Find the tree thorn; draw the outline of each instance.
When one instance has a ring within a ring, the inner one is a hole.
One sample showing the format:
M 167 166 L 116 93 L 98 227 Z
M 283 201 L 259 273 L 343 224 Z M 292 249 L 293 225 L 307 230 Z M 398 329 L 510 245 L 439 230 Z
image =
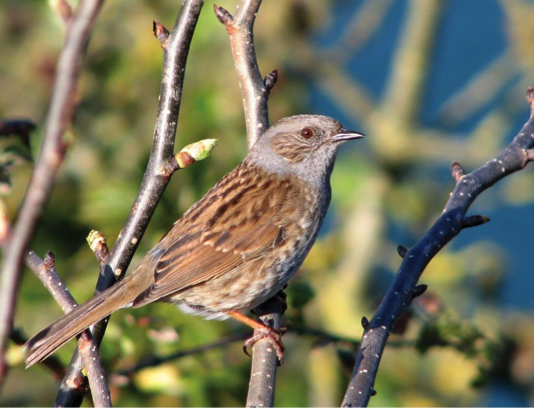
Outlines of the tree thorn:
M 414 287 L 410 290 L 410 292 L 412 299 L 413 299 L 421 295 L 427 290 L 428 286 L 425 284 L 421 284 Z
M 363 316 L 361 320 L 361 324 L 364 329 L 366 329 L 368 327 L 370 323 L 368 319 L 364 316 Z
M 474 215 L 466 217 L 465 217 L 461 220 L 461 224 L 462 228 L 468 228 L 477 226 L 481 225 L 490 221 L 490 218 L 486 216 L 482 215 Z
M 401 258 L 404 258 L 407 252 L 408 252 L 408 248 L 402 245 L 398 245 L 396 249 L 398 254 Z
M 531 149 L 526 149 L 525 151 L 528 161 L 534 161 L 534 150 L 533 148 Z
M 374 389 L 372 389 L 370 393 L 370 394 L 372 397 L 376 395 L 377 393 L 378 392 Z

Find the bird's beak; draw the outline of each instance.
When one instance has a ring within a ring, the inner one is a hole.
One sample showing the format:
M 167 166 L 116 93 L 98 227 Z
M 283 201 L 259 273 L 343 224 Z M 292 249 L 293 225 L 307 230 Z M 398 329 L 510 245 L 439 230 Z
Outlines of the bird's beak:
M 366 136 L 362 133 L 348 129 L 342 128 L 340 128 L 331 138 L 332 141 L 339 142 L 363 138 Z

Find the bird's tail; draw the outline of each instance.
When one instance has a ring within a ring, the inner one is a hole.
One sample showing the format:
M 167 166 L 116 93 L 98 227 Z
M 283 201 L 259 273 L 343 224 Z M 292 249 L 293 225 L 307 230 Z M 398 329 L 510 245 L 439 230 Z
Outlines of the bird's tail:
M 132 280 L 133 276 L 129 276 L 128 278 L 118 283 L 79 306 L 31 338 L 23 347 L 27 353 L 26 364 L 27 368 L 36 363 L 46 358 L 73 337 L 77 335 L 90 326 L 108 316 L 116 310 L 129 304 L 132 300 L 132 294 L 129 294 L 128 285 Z

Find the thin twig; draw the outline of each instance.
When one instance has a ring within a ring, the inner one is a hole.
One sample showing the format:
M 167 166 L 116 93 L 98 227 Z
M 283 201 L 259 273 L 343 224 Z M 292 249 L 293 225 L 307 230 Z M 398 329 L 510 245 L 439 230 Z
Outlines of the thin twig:
M 529 120 L 507 148 L 495 158 L 471 173 L 459 177 L 458 171 L 453 171 L 456 185 L 440 217 L 420 241 L 404 254 L 403 260 L 396 276 L 373 319 L 366 325 L 355 367 L 342 404 L 347 407 L 366 406 L 374 392 L 373 387 L 379 364 L 388 336 L 398 318 L 410 303 L 412 298 L 422 290 L 414 290 L 419 278 L 427 265 L 436 254 L 463 229 L 485 221 L 485 217 L 467 218 L 466 213 L 471 204 L 479 194 L 506 176 L 524 168 L 531 161 L 526 151 L 533 149 L 533 112 Z M 533 108 L 533 87 L 527 91 L 531 96 L 531 104 Z
M 176 131 L 186 64 L 190 44 L 203 3 L 203 0 L 185 0 L 176 19 L 175 25 L 166 42 L 166 47 L 163 47 L 164 55 L 163 71 L 158 111 L 151 153 L 138 195 L 126 222 L 101 271 L 97 285 L 97 292 L 101 292 L 114 284 L 116 280 L 124 275 L 126 270 L 170 179 L 171 174 L 165 171 L 166 164 L 173 156 Z M 78 391 L 72 391 L 68 388 L 80 375 L 83 365 L 76 350 L 67 374 L 62 383 L 56 402 L 57 406 L 75 406 L 81 403 Z M 107 326 L 107 319 L 94 324 L 92 331 L 95 340 L 100 344 Z
M 63 311 L 67 313 L 79 305 L 78 304 L 56 272 L 54 259 L 54 255 L 52 252 L 48 252 L 43 260 L 32 251 L 28 251 L 25 258 L 26 265 L 32 270 L 45 286 L 52 295 Z
M 219 339 L 213 342 L 189 349 L 180 351 L 176 353 L 164 357 L 152 356 L 146 360 L 138 363 L 134 366 L 117 372 L 117 375 L 124 376 L 128 376 L 148 367 L 153 367 L 188 356 L 205 352 L 213 349 L 225 347 L 233 343 L 242 342 L 248 338 L 249 334 L 245 332 L 243 333 L 233 334 Z
M 68 146 L 62 137 L 72 122 L 75 106 L 76 86 L 92 29 L 103 0 L 84 0 L 79 5 L 75 14 L 72 18 L 67 37 L 58 61 L 57 70 L 44 132 L 43 145 L 16 223 L 2 267 L 2 282 L 0 290 L 0 384 L 7 368 L 4 355 L 10 333 L 12 329 L 17 295 L 24 254 L 27 248 L 49 198 Z

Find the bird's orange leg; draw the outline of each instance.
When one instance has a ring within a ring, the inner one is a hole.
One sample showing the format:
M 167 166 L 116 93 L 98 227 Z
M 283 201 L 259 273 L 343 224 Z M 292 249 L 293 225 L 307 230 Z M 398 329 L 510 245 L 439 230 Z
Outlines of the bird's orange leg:
M 272 343 L 277 355 L 279 361 L 279 365 L 282 364 L 284 347 L 281 337 L 285 330 L 282 329 L 278 331 L 242 314 L 241 312 L 233 311 L 226 313 L 231 317 L 251 327 L 257 331 L 257 333 L 245 341 L 244 348 L 244 352 L 251 357 L 247 349 L 251 349 L 257 341 L 266 338 Z

